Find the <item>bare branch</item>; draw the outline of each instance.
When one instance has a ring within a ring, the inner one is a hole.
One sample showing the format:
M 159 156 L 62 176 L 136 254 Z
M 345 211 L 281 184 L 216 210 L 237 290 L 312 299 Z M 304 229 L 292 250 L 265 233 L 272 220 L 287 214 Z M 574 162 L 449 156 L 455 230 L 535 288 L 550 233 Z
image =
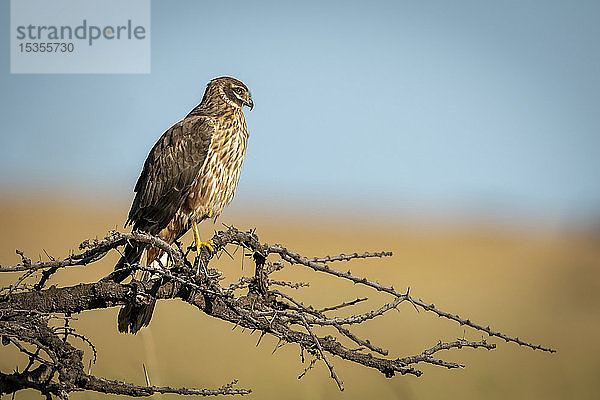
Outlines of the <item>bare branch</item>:
M 456 314 L 452 314 L 436 308 L 434 304 L 430 304 L 405 294 L 400 293 L 390 286 L 386 286 L 352 274 L 350 271 L 345 272 L 334 269 L 328 266 L 311 260 L 287 249 L 280 245 L 273 245 L 268 248 L 268 253 L 277 253 L 285 260 L 292 263 L 306 266 L 316 271 L 322 272 L 353 281 L 354 283 L 368 286 L 380 291 L 388 293 L 398 298 L 402 298 L 417 306 L 421 307 L 422 309 L 436 313 L 438 316 L 453 320 L 462 325 L 466 325 L 475 329 L 486 333 L 490 336 L 496 336 L 508 342 L 513 342 L 523 346 L 528 347 L 534 350 L 539 350 L 554 353 L 555 349 L 533 344 L 523 341 L 516 337 L 511 337 L 500 332 L 492 330 L 489 326 L 485 327 L 463 318 Z
M 177 265 L 184 265 L 183 258 L 180 252 L 173 248 L 168 243 L 157 237 L 141 232 L 123 233 L 114 231 L 103 240 L 85 241 L 80 245 L 80 249 L 89 249 L 83 252 L 70 255 L 63 259 L 53 259 L 49 261 L 41 261 L 33 263 L 24 256 L 22 252 L 16 251 L 22 258 L 22 264 L 13 266 L 0 266 L 0 272 L 11 272 L 46 269 L 47 268 L 60 268 L 72 266 L 86 265 L 102 258 L 112 249 L 125 244 L 128 239 L 137 242 L 154 246 L 164 251 L 171 256 Z
M 319 340 L 314 333 L 308 324 L 304 316 L 300 314 L 301 318 L 306 329 L 310 334 L 316 345 L 319 351 L 319 354 L 326 364 L 329 370 L 330 370 L 331 378 L 334 379 L 340 391 L 344 391 L 343 383 L 337 375 L 333 366 L 325 354 Z
M 341 254 L 337 256 L 327 256 L 319 258 L 316 257 L 308 259 L 313 262 L 322 263 L 340 261 L 349 261 L 354 259 L 379 257 L 380 258 L 385 257 L 389 257 L 394 256 L 392 252 L 383 251 L 379 252 L 372 253 L 368 252 L 362 253 L 353 253 L 348 255 L 344 254 Z
M 326 312 L 329 311 L 338 310 L 345 307 L 352 306 L 361 302 L 368 300 L 368 298 L 364 297 L 366 298 L 358 298 L 354 300 L 348 302 L 344 302 L 340 304 L 333 306 L 325 307 L 318 311 L 322 312 Z
M 479 348 L 484 348 L 490 350 L 495 349 L 497 345 L 488 343 L 484 340 L 477 342 L 472 342 L 462 339 L 457 339 L 456 341 L 444 343 L 440 341 L 433 347 L 424 351 L 418 355 L 401 358 L 399 361 L 403 362 L 407 365 L 420 362 L 425 362 L 450 368 L 464 367 L 464 365 L 442 361 L 434 358 L 433 355 L 434 354 L 441 350 L 447 350 L 455 348 L 460 349 L 464 347 Z
M 182 388 L 151 386 L 139 386 L 118 381 L 101 378 L 97 378 L 92 376 L 87 376 L 88 380 L 83 389 L 110 394 L 119 394 L 137 397 L 143 397 L 150 396 L 156 393 L 164 394 L 169 393 L 184 395 L 217 396 L 215 395 L 246 395 L 252 392 L 250 389 L 239 389 L 234 387 L 237 381 L 232 382 L 217 389 L 204 389 Z
M 33 263 L 20 251 L 21 264 L 10 267 L 0 267 L 0 272 L 25 271 L 24 275 L 0 295 L 0 334 L 3 342 L 12 343 L 29 358 L 29 363 L 22 372 L 0 373 L 0 393 L 13 393 L 21 389 L 32 388 L 47 396 L 53 395 L 66 398 L 70 392 L 84 390 L 133 396 L 149 396 L 155 393 L 172 393 L 184 395 L 242 395 L 250 393 L 249 389 L 234 388 L 235 382 L 216 389 L 173 388 L 152 386 L 148 380 L 145 387 L 85 374 L 82 362 L 84 352 L 74 347 L 67 338 L 80 339 L 90 346 L 96 359 L 97 348 L 84 335 L 67 326 L 51 328 L 47 325 L 49 318 L 70 318 L 72 313 L 163 299 L 181 299 L 210 316 L 231 323 L 234 329 L 238 326 L 260 332 L 259 342 L 267 333 L 279 339 L 272 353 L 287 343 L 294 343 L 314 357 L 299 378 L 312 368 L 317 358 L 324 361 L 339 389 L 343 391 L 343 385 L 334 368 L 330 356 L 337 356 L 346 361 L 382 372 L 388 378 L 398 373 L 419 376 L 423 373 L 413 366 L 422 363 L 456 369 L 464 365 L 439 359 L 434 356 L 442 350 L 469 348 L 495 349 L 496 345 L 485 341 L 471 342 L 464 339 L 439 343 L 417 355 L 387 358 L 389 352 L 352 333 L 346 326 L 366 323 L 385 314 L 405 302 L 496 337 L 534 349 L 555 352 L 550 348 L 530 344 L 439 309 L 419 299 L 363 277 L 329 267 L 326 263 L 368 258 L 392 256 L 390 252 L 343 254 L 318 258 L 307 258 L 278 245 L 261 244 L 253 230 L 243 233 L 230 226 L 226 231 L 214 232 L 214 253 L 203 247 L 193 261 L 179 243 L 172 246 L 156 237 L 140 232 L 126 233 L 112 232 L 104 239 L 83 242 L 80 249 L 85 251 L 60 259 L 49 256 L 50 260 Z M 327 307 L 305 304 L 289 294 L 270 289 L 269 285 L 297 289 L 310 284 L 277 280 L 269 277 L 291 264 L 297 264 L 392 295 L 392 301 L 367 312 L 341 316 L 331 314 L 368 300 L 364 297 Z M 101 259 L 110 251 L 131 242 L 154 246 L 167 253 L 171 261 L 168 269 L 161 264 L 150 266 L 135 264 L 126 266 L 128 272 L 141 271 L 150 272 L 151 278 L 126 284 L 114 281 L 111 277 L 124 271 L 116 271 L 97 282 L 65 287 L 43 288 L 45 282 L 59 268 L 88 264 Z M 255 267 L 254 276 L 243 276 L 228 286 L 221 286 L 222 272 L 209 267 L 213 258 L 221 255 L 229 244 L 241 248 L 252 257 Z M 317 336 L 315 327 L 331 330 L 331 335 Z M 25 283 L 35 275 L 42 277 L 36 285 Z M 360 348 L 348 348 L 340 340 L 356 343 Z M 278 260 L 267 260 L 270 254 L 275 254 Z

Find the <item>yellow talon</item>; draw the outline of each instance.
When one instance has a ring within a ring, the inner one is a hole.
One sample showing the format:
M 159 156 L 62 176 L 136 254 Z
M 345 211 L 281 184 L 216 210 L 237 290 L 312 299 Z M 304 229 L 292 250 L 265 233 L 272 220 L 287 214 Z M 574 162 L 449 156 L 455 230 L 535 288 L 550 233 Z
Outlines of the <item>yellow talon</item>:
M 204 246 L 208 247 L 209 250 L 212 254 L 214 251 L 214 242 L 211 240 L 207 240 L 209 241 L 197 243 L 197 251 L 199 252 L 201 247 Z
M 208 247 L 208 248 L 211 253 L 214 252 L 214 242 L 211 240 L 204 242 L 201 241 L 197 224 L 194 220 L 193 225 L 193 230 L 194 238 L 196 246 L 196 250 L 199 254 L 201 247 L 205 246 Z

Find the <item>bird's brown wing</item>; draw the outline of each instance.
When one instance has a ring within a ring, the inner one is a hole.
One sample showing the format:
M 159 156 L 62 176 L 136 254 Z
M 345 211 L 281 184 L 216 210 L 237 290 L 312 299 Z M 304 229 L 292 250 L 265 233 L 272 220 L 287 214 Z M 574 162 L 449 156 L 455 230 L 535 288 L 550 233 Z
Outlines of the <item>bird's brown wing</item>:
M 151 150 L 146 160 L 141 174 L 135 186 L 136 195 L 129 213 L 127 224 L 134 223 L 134 228 L 153 234 L 157 234 L 168 225 L 184 202 L 207 156 L 214 130 L 214 126 L 208 117 L 192 117 L 180 121 L 164 133 Z

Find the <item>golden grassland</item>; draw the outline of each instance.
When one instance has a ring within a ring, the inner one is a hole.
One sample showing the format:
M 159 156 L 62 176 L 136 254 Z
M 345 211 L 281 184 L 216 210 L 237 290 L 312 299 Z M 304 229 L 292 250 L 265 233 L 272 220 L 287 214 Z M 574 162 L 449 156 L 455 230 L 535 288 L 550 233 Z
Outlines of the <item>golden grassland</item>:
M 265 336 L 257 348 L 258 335 L 210 318 L 178 300 L 159 302 L 151 326 L 135 336 L 118 334 L 116 327 L 117 308 L 81 313 L 72 324 L 96 344 L 99 355 L 92 371 L 95 375 L 145 384 L 142 362 L 147 366 L 152 384 L 214 388 L 238 378 L 242 387 L 251 387 L 255 392 L 248 398 L 265 399 L 361 399 L 365 397 L 415 399 L 532 399 L 597 398 L 600 391 L 600 241 L 598 236 L 475 226 L 424 226 L 380 219 L 370 222 L 324 216 L 308 218 L 263 210 L 245 212 L 231 208 L 219 220 L 242 229 L 256 228 L 262 242 L 280 243 L 309 257 L 368 250 L 393 250 L 394 258 L 378 260 L 361 260 L 339 266 L 401 289 L 409 286 L 412 294 L 445 309 L 520 338 L 558 348 L 558 354 L 547 354 L 490 339 L 499 346 L 493 351 L 467 349 L 444 352 L 443 358 L 467 364 L 465 369 L 451 370 L 422 364 L 423 377 L 402 376 L 386 379 L 379 372 L 355 366 L 336 357 L 332 360 L 347 389 L 341 394 L 321 362 L 301 380 L 296 379 L 303 370 L 297 345 L 287 345 L 271 354 L 277 340 Z M 84 239 L 103 236 L 111 229 L 121 229 L 129 203 L 115 201 L 109 204 L 11 197 L 0 200 L 0 265 L 12 265 L 19 261 L 14 249 L 23 250 L 29 257 L 64 256 Z M 437 342 L 462 337 L 477 341 L 483 335 L 404 304 L 398 310 L 354 330 L 399 357 L 417 353 Z M 297 295 L 319 307 L 368 295 L 370 303 L 356 308 L 360 311 L 378 307 L 389 298 L 360 287 L 293 266 L 279 275 L 283 279 L 312 282 L 310 288 L 301 289 Z M 49 284 L 66 285 L 96 280 L 109 272 L 118 257 L 114 253 L 97 264 L 60 271 Z M 241 252 L 236 253 L 234 261 L 222 256 L 216 263 L 230 281 L 254 272 L 248 259 L 242 269 Z M 0 371 L 11 371 L 24 361 L 8 346 L 0 349 Z M 207 221 L 203 227 L 205 237 L 220 227 Z M 36 392 L 19 392 L 16 399 L 39 398 Z M 95 393 L 76 393 L 71 398 L 101 398 Z M 9 274 L 0 277 L 3 286 L 17 277 Z

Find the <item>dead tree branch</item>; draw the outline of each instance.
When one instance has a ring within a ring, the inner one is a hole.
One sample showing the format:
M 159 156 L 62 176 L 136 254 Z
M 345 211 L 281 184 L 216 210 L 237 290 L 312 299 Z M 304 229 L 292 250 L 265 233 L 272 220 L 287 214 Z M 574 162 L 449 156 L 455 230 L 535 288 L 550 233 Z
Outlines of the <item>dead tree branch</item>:
M 388 357 L 388 351 L 351 332 L 348 327 L 381 317 L 404 302 L 498 338 L 537 350 L 555 352 L 551 348 L 532 344 L 442 310 L 431 304 L 379 283 L 351 273 L 332 268 L 330 263 L 375 257 L 390 257 L 391 252 L 379 252 L 308 258 L 278 245 L 262 244 L 253 231 L 245 232 L 230 227 L 213 235 L 214 253 L 205 248 L 193 259 L 178 246 L 173 247 L 156 237 L 138 232 L 128 233 L 112 232 L 105 239 L 82 242 L 79 253 L 74 253 L 65 258 L 33 263 L 20 252 L 21 264 L 0 268 L 0 272 L 25 272 L 14 285 L 0 290 L 0 334 L 3 344 L 12 344 L 31 361 L 22 372 L 0 373 L 0 395 L 32 387 L 47 396 L 68 397 L 69 392 L 85 390 L 133 396 L 148 396 L 154 393 L 175 393 L 183 395 L 247 395 L 251 390 L 235 388 L 235 382 L 217 389 L 193 389 L 134 385 L 86 374 L 82 363 L 83 353 L 69 342 L 68 337 L 80 339 L 96 352 L 94 345 L 83 335 L 68 327 L 50 328 L 47 320 L 89 310 L 100 309 L 144 301 L 139 299 L 180 299 L 193 305 L 206 314 L 242 327 L 260 331 L 262 338 L 266 333 L 280 339 L 273 352 L 286 343 L 294 343 L 314 358 L 300 376 L 304 376 L 317 360 L 323 360 L 339 388 L 343 390 L 342 380 L 336 373 L 331 356 L 337 356 L 346 361 L 378 370 L 390 378 L 397 373 L 419 376 L 423 373 L 414 366 L 420 362 L 455 369 L 464 365 L 433 357 L 442 350 L 469 348 L 495 349 L 496 345 L 485 341 L 473 342 L 462 339 L 439 343 L 417 355 L 402 357 Z M 330 315 L 342 309 L 347 310 L 368 299 L 361 298 L 326 307 L 303 304 L 292 295 L 271 289 L 270 285 L 296 290 L 309 285 L 269 278 L 293 263 L 336 278 L 345 279 L 392 296 L 391 301 L 379 306 L 371 307 L 371 311 L 344 316 Z M 129 265 L 123 270 L 114 272 L 97 282 L 64 287 L 42 288 L 51 275 L 59 269 L 92 263 L 129 242 L 136 242 L 157 247 L 168 255 L 168 265 Z M 221 272 L 209 266 L 214 256 L 219 257 L 231 245 L 240 247 L 251 254 L 255 265 L 254 276 L 241 278 L 228 286 L 221 286 Z M 153 275 L 149 281 L 118 282 L 114 277 L 145 270 Z M 315 327 L 334 329 L 330 335 L 317 336 Z M 25 281 L 41 273 L 41 280 L 35 285 L 28 285 Z M 341 340 L 357 344 L 358 348 L 348 348 Z

